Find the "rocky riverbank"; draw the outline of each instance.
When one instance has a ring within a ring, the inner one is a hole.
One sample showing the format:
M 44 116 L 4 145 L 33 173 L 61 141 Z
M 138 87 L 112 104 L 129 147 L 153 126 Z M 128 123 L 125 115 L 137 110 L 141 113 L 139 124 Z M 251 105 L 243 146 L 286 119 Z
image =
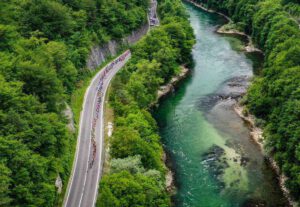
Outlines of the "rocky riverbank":
M 183 80 L 190 74 L 191 70 L 186 67 L 182 65 L 181 67 L 180 65 L 180 72 L 179 74 L 174 76 L 168 83 L 162 86 L 161 85 L 159 89 L 157 92 L 157 97 L 156 101 L 151 104 L 150 108 L 156 107 L 160 104 L 158 103 L 169 94 L 175 91 L 175 89 L 179 84 L 182 80 Z M 165 177 L 165 185 L 167 190 L 171 195 L 175 194 L 176 190 L 175 179 L 174 174 L 172 170 L 172 163 L 166 152 L 165 151 L 162 158 L 166 166 L 167 170 Z
M 230 105 L 230 107 L 233 107 L 234 112 L 244 121 L 249 129 L 251 138 L 258 147 L 263 155 L 267 159 L 275 173 L 277 174 L 279 185 L 290 206 L 299 206 L 292 198 L 289 191 L 285 186 L 285 181 L 286 183 L 287 178 L 281 171 L 278 165 L 274 159 L 265 151 L 265 147 L 266 143 L 263 134 L 263 129 L 256 125 L 255 116 L 251 114 L 245 112 L 245 106 L 240 105 L 239 101 L 245 94 L 250 83 L 250 77 L 244 76 L 240 77 L 236 77 L 228 80 L 221 89 L 218 90 L 217 95 L 212 96 L 208 96 L 200 101 L 202 106 L 201 109 L 207 111 L 212 109 L 212 107 L 218 104 L 223 103 L 226 105 Z
M 295 202 L 290 195 L 289 190 L 285 187 L 285 183 L 288 178 L 283 174 L 282 174 L 278 165 L 272 157 L 267 155 L 264 149 L 265 141 L 263 135 L 263 130 L 255 125 L 255 117 L 250 114 L 245 115 L 243 112 L 245 107 L 237 103 L 234 106 L 234 110 L 247 124 L 250 130 L 251 137 L 254 141 L 259 147 L 262 152 L 268 159 L 272 167 L 278 176 L 280 186 L 290 205 L 291 206 L 298 206 L 298 203 Z M 222 34 L 237 35 L 241 36 L 246 37 L 248 42 L 245 46 L 245 52 L 251 53 L 256 52 L 263 54 L 263 52 L 259 49 L 254 46 L 251 36 L 234 28 L 230 28 L 228 25 L 232 24 L 233 21 L 227 16 L 217 11 L 205 8 L 205 6 L 197 3 L 191 0 L 184 0 L 190 3 L 199 8 L 207 12 L 216 13 L 224 17 L 229 23 L 218 28 L 217 33 Z M 238 97 L 232 97 L 236 99 Z M 239 95 L 242 96 L 242 94 Z
M 250 83 L 250 77 L 246 76 L 241 76 L 239 77 L 235 77 L 226 81 L 226 82 L 222 88 L 217 91 L 217 96 L 209 96 L 205 99 L 202 100 L 202 105 L 207 106 L 205 105 L 213 106 L 217 105 L 217 103 L 229 101 L 233 101 L 232 104 L 234 112 L 246 123 L 249 129 L 251 137 L 255 144 L 257 144 L 262 154 L 266 157 L 269 162 L 271 167 L 277 174 L 280 187 L 284 195 L 289 203 L 289 206 L 299 206 L 292 198 L 289 191 L 285 186 L 285 184 L 287 177 L 281 172 L 279 167 L 275 160 L 265 151 L 265 147 L 266 143 L 263 134 L 263 129 L 256 125 L 255 116 L 251 114 L 245 112 L 245 106 L 241 105 L 239 101 L 246 93 Z M 204 110 L 210 110 L 212 107 L 206 108 L 201 107 Z
M 185 67 L 186 66 L 181 66 L 180 69 L 181 69 L 180 73 L 172 78 L 167 84 L 160 87 L 157 93 L 157 98 L 156 103 L 157 103 L 166 96 L 170 93 L 174 91 L 176 86 L 184 79 L 187 77 L 191 70 Z
M 191 70 L 185 67 L 186 66 L 181 66 L 180 69 L 181 69 L 180 73 L 172 78 L 167 84 L 160 87 L 157 93 L 157 97 L 156 102 L 154 102 L 151 106 L 151 107 L 158 106 L 159 102 L 160 101 L 169 94 L 173 92 L 180 82 L 186 78 L 190 73 Z M 167 191 L 172 195 L 176 193 L 176 188 L 174 174 L 172 171 L 171 162 L 166 152 L 164 152 L 163 156 L 163 160 L 167 168 L 167 172 L 165 177 L 166 183 L 165 183 Z
M 251 36 L 250 36 L 245 33 L 232 28 L 231 29 L 227 29 L 227 26 L 233 23 L 233 22 L 231 19 L 231 18 L 224 14 L 214 10 L 206 8 L 203 4 L 197 3 L 191 0 L 184 0 L 189 3 L 190 3 L 199 8 L 207 12 L 211 13 L 215 13 L 224 17 L 228 22 L 228 24 L 226 24 L 218 28 L 218 29 L 216 32 L 220 34 L 224 34 L 237 35 L 242 36 L 247 38 L 247 42 L 248 42 L 244 48 L 245 52 L 251 53 L 254 52 L 258 52 L 263 54 L 263 52 L 259 49 L 254 46 Z
M 253 115 L 244 113 L 245 107 L 241 105 L 237 102 L 234 106 L 235 111 L 239 116 L 241 118 L 246 122 L 248 127 L 249 127 L 251 136 L 254 141 L 260 148 L 262 152 L 266 156 L 272 167 L 278 176 L 279 184 L 282 190 L 288 201 L 290 206 L 294 206 L 294 207 L 298 206 L 298 203 L 293 200 L 288 189 L 285 187 L 285 183 L 288 178 L 281 172 L 279 167 L 275 160 L 270 156 L 266 154 L 264 148 L 265 144 L 265 140 L 263 136 L 263 130 L 257 126 L 256 126 L 255 122 L 255 118 Z
M 176 192 L 176 187 L 174 174 L 172 170 L 172 161 L 171 163 L 170 158 L 164 150 L 163 157 L 164 158 L 162 158 L 164 162 L 166 167 L 167 167 L 167 171 L 165 177 L 165 184 L 167 191 L 170 195 L 174 195 Z
M 237 103 L 234 106 L 234 110 L 239 116 L 241 118 L 246 122 L 250 130 L 250 133 L 251 137 L 259 147 L 263 154 L 264 153 L 265 153 L 264 149 L 264 145 L 263 130 L 255 125 L 255 118 L 254 116 L 249 114 L 247 115 L 246 115 L 243 113 L 244 109 L 244 107 Z
M 206 8 L 204 5 L 191 0 L 183 0 L 185 1 L 192 4 L 197 7 L 207 12 L 212 13 L 216 13 L 222 16 L 230 22 L 231 22 L 231 19 L 227 16 L 224 14 L 211 9 Z
M 217 33 L 222 34 L 237 35 L 245 37 L 247 40 L 247 44 L 245 46 L 244 51 L 248 53 L 258 52 L 259 53 L 263 54 L 263 52 L 259 49 L 254 46 L 251 36 L 250 36 L 243 32 L 239 31 L 238 30 L 233 28 L 229 29 L 225 26 L 227 26 L 232 23 L 228 23 L 228 24 L 221 26 L 217 31 Z
M 297 203 L 294 202 L 290 195 L 289 190 L 285 186 L 285 182 L 288 178 L 282 174 L 278 165 L 275 161 L 265 150 L 265 144 L 266 146 L 265 140 L 263 136 L 263 130 L 256 124 L 255 120 L 256 120 L 255 116 L 245 112 L 245 107 L 239 104 L 239 100 L 245 95 L 249 86 L 251 78 L 250 76 L 237 76 L 226 81 L 222 87 L 218 91 L 212 95 L 209 95 L 202 99 L 199 105 L 199 108 L 204 111 L 209 111 L 215 106 L 221 103 L 228 106 L 233 107 L 234 112 L 246 123 L 249 129 L 251 137 L 255 144 L 257 144 L 262 154 L 266 157 L 270 164 L 270 165 L 277 175 L 280 187 L 284 195 L 289 203 L 289 206 L 297 206 Z

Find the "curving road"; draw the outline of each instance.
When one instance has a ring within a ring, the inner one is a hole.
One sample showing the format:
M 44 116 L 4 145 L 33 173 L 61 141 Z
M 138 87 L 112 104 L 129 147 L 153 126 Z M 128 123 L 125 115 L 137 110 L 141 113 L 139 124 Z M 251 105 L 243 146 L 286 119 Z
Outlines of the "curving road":
M 104 136 L 104 125 L 103 121 L 104 109 L 104 98 L 108 87 L 111 80 L 114 76 L 125 64 L 130 58 L 132 53 L 128 50 L 113 61 L 104 68 L 95 76 L 87 90 L 84 98 L 83 109 L 80 116 L 79 133 L 78 133 L 76 153 L 71 176 L 68 185 L 63 206 L 66 207 L 94 207 L 96 202 L 98 190 L 99 181 L 102 171 Z M 151 0 L 148 17 L 149 19 L 150 27 L 154 27 L 159 25 L 159 20 L 157 14 L 157 0 Z
M 114 76 L 124 65 L 131 57 L 130 51 L 128 50 L 105 67 L 95 76 L 86 92 L 84 99 L 83 108 L 81 114 L 75 159 L 72 172 L 66 194 L 63 206 L 68 207 L 91 207 L 95 206 L 97 196 L 99 180 L 102 172 L 102 159 L 104 139 L 104 125 L 103 120 L 105 95 L 110 82 Z

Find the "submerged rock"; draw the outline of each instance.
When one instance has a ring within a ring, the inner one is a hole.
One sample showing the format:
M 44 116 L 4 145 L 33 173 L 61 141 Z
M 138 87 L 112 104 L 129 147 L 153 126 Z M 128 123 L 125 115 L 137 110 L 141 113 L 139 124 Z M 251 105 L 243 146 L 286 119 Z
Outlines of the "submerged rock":
M 241 166 L 246 166 L 250 160 L 251 159 L 247 157 L 243 157 L 242 155 L 241 160 L 241 164 L 240 162 Z
M 249 199 L 245 201 L 244 202 L 241 206 L 244 207 L 266 207 L 267 205 L 266 201 L 261 200 Z
M 224 173 L 225 169 L 228 167 L 228 163 L 226 162 L 226 158 L 224 157 L 225 153 L 224 149 L 216 145 L 213 145 L 207 152 L 202 155 L 202 162 L 201 162 L 206 168 L 219 182 L 220 189 L 225 187 L 225 184 L 221 178 Z
M 223 85 L 217 93 L 224 99 L 230 98 L 235 99 L 239 98 L 246 93 L 247 89 L 249 85 L 250 78 L 251 77 L 243 75 L 245 76 L 237 76 L 229 79 L 224 82 Z
M 222 101 L 231 100 L 236 100 L 242 97 L 246 92 L 249 85 L 250 77 L 245 75 L 243 76 L 237 76 L 229 79 L 223 82 L 222 86 L 218 89 L 218 91 L 204 97 L 200 99 L 198 106 L 200 110 L 208 111 L 212 109 L 215 106 Z
M 209 160 L 211 158 L 218 158 L 223 155 L 224 155 L 224 149 L 216 145 L 214 145 L 208 150 L 209 151 L 203 154 L 204 160 L 205 161 Z

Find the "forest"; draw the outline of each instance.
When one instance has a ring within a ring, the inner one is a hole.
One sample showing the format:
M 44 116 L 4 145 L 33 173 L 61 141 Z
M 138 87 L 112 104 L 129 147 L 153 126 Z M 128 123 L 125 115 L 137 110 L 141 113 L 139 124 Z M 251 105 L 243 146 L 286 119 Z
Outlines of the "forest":
M 132 57 L 130 61 L 117 75 L 112 84 L 112 89 L 110 93 L 110 104 L 114 111 L 114 121 L 115 129 L 110 142 L 110 169 L 108 174 L 104 175 L 100 183 L 100 189 L 97 206 L 102 207 L 136 207 L 141 206 L 158 207 L 156 206 L 165 207 L 170 206 L 170 196 L 166 190 L 165 181 L 166 168 L 163 159 L 163 151 L 156 122 L 149 112 L 151 106 L 156 100 L 159 86 L 167 82 L 180 71 L 180 65 L 192 66 L 191 50 L 195 42 L 192 28 L 190 26 L 186 12 L 180 0 L 161 0 L 159 3 L 159 14 L 161 21 L 161 25 L 154 29 L 134 46 L 131 49 L 132 53 Z
M 67 128 L 67 120 L 64 114 L 66 103 L 70 103 L 71 96 L 84 78 L 92 73 L 86 67 L 86 60 L 93 45 L 106 43 L 111 39 L 119 40 L 147 22 L 148 0 L 21 0 L 1 0 L 0 5 L 0 167 L 0 206 L 8 207 L 13 206 L 56 206 L 61 198 L 54 183 L 59 176 L 66 185 L 70 174 L 77 136 Z M 132 58 L 113 81 L 109 101 L 114 111 L 116 128 L 110 143 L 110 171 L 102 179 L 97 206 L 106 207 L 169 206 L 171 201 L 165 186 L 165 175 L 167 170 L 162 159 L 163 155 L 157 124 L 150 112 L 150 105 L 155 102 L 158 88 L 180 72 L 180 65 L 193 66 L 191 51 L 195 42 L 193 32 L 188 21 L 188 17 L 180 0 L 159 0 L 159 15 L 162 25 L 154 29 L 135 45 L 131 47 Z M 257 122 L 263 127 L 267 152 L 274 157 L 283 173 L 288 177 L 286 185 L 296 200 L 300 200 L 300 94 L 299 86 L 300 78 L 300 0 L 194 0 L 207 7 L 221 12 L 231 17 L 239 29 L 252 36 L 256 46 L 262 49 L 265 55 L 264 66 L 259 75 L 255 77 L 243 101 L 248 111 L 257 117 Z
M 295 0 L 225 0 L 221 2 L 217 0 L 197 0 L 196 2 L 200 3 L 209 8 L 220 11 L 225 14 L 231 17 L 235 23 L 243 31 L 251 35 L 256 45 L 264 51 L 265 57 L 264 66 L 260 75 L 255 78 L 246 96 L 243 101 L 246 105 L 248 110 L 257 117 L 257 121 L 264 129 L 264 136 L 266 140 L 266 149 L 269 154 L 273 156 L 283 172 L 288 178 L 286 185 L 296 200 L 300 200 L 300 103 L 300 92 L 299 88 L 300 78 L 300 32 L 299 27 L 300 21 L 300 8 L 299 1 Z
M 112 39 L 117 40 L 129 34 L 147 21 L 148 1 L 130 0 L 107 1 L 102 0 L 5 0 L 0 2 L 0 127 L 0 206 L 38 206 L 53 206 L 57 205 L 59 198 L 55 184 L 55 180 L 59 176 L 63 179 L 63 185 L 67 183 L 71 168 L 74 154 L 76 135 L 70 132 L 66 127 L 67 121 L 64 115 L 65 103 L 69 103 L 71 94 L 78 86 L 79 81 L 92 72 L 86 69 L 86 60 L 91 47 L 96 44 L 102 44 Z

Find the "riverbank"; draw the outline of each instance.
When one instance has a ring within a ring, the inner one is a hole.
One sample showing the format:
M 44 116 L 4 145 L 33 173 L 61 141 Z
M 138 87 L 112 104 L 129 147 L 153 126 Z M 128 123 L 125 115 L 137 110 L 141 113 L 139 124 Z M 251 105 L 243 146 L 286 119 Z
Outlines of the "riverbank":
M 259 147 L 262 153 L 266 156 L 270 163 L 272 167 L 278 176 L 279 184 L 284 194 L 288 201 L 291 206 L 298 206 L 298 203 L 293 200 L 289 191 L 286 187 L 285 183 L 288 178 L 283 174 L 282 174 L 278 165 L 274 159 L 271 156 L 267 155 L 264 149 L 265 144 L 263 134 L 263 129 L 256 126 L 255 121 L 255 117 L 251 114 L 244 115 L 243 111 L 244 111 L 245 107 L 238 104 L 234 105 L 234 111 L 246 122 L 248 127 L 250 131 L 251 137 L 254 141 Z M 245 33 L 240 31 L 233 28 L 228 29 L 228 26 L 233 23 L 230 17 L 226 16 L 226 15 L 221 13 L 214 10 L 208 9 L 202 5 L 189 0 L 184 0 L 201 9 L 211 13 L 216 13 L 222 16 L 228 20 L 228 23 L 218 28 L 217 33 L 220 34 L 237 35 L 241 36 L 246 37 L 248 42 L 245 47 L 245 52 L 249 53 L 256 52 L 263 54 L 263 51 L 255 47 L 252 40 L 251 36 Z
M 266 156 L 277 175 L 280 187 L 288 201 L 290 206 L 298 206 L 298 204 L 293 200 L 289 191 L 286 187 L 285 183 L 288 178 L 283 174 L 282 174 L 278 165 L 274 159 L 271 156 L 267 155 L 264 149 L 265 144 L 263 134 L 263 129 L 256 126 L 255 121 L 255 117 L 250 114 L 245 115 L 243 112 L 245 107 L 237 103 L 234 106 L 234 110 L 243 121 L 246 122 L 249 128 L 251 137 L 253 140 L 259 147 L 262 153 Z M 252 40 L 251 36 L 250 36 L 243 32 L 237 30 L 233 28 L 229 28 L 233 21 L 232 22 L 231 18 L 217 11 L 205 8 L 204 5 L 188 0 L 184 0 L 190 3 L 199 8 L 207 12 L 214 13 L 218 14 L 224 17 L 228 22 L 228 23 L 218 28 L 217 33 L 220 34 L 237 35 L 241 36 L 246 37 L 248 42 L 245 46 L 245 52 L 249 53 L 256 52 L 263 54 L 263 51 L 255 47 Z
M 110 171 L 102 177 L 100 187 L 99 196 L 97 201 L 99 206 L 111 207 L 116 206 L 116 203 L 121 206 L 144 206 L 150 203 L 154 206 L 169 206 L 171 202 L 170 196 L 165 185 L 169 186 L 173 183 L 171 173 L 167 172 L 163 158 L 163 148 L 160 137 L 158 133 L 156 123 L 150 112 L 150 105 L 158 99 L 156 99 L 161 80 L 171 80 L 177 82 L 173 78 L 181 64 L 185 64 L 190 56 L 187 52 L 192 50 L 194 36 L 190 32 L 189 23 L 185 16 L 181 17 L 177 17 L 175 22 L 171 21 L 168 25 L 160 24 L 160 30 L 154 29 L 144 38 L 139 41 L 132 49 L 132 59 L 126 66 L 115 78 L 111 86 L 112 91 L 109 101 L 114 112 L 115 126 L 114 132 L 110 142 L 110 157 L 116 165 L 112 166 Z M 177 12 L 173 14 L 174 8 L 161 1 L 160 11 L 169 16 L 177 15 Z M 183 36 L 175 36 L 167 28 L 178 25 L 182 28 Z M 170 44 L 174 41 L 178 41 L 182 44 Z M 119 192 L 120 187 L 123 189 L 121 195 Z M 174 53 L 166 53 L 166 51 L 174 51 Z M 134 197 L 142 198 L 140 199 L 129 199 Z M 180 5 L 180 0 L 174 5 Z M 161 45 L 161 47 L 156 47 L 153 42 L 157 45 Z M 182 50 L 183 44 L 185 50 Z
M 232 28 L 233 29 L 228 29 L 227 26 L 233 23 L 229 23 L 227 24 L 222 26 L 216 31 L 219 35 L 220 34 L 237 35 L 245 37 L 247 39 L 247 43 L 244 48 L 244 51 L 248 53 L 258 52 L 259 53 L 263 54 L 262 50 L 259 49 L 255 47 L 255 45 L 253 43 L 251 36 L 250 36 L 245 33 Z
M 157 97 L 156 101 L 152 104 L 151 103 L 151 107 L 155 106 L 157 107 L 158 106 L 160 101 L 161 101 L 171 93 L 174 92 L 175 88 L 190 74 L 191 70 L 186 67 L 182 65 L 181 64 L 179 74 L 174 76 L 168 83 L 162 86 L 161 85 L 159 89 L 157 92 Z M 176 192 L 176 188 L 174 172 L 172 170 L 170 158 L 164 150 L 163 156 L 163 160 L 167 169 L 167 172 L 165 176 L 165 180 L 166 180 L 165 184 L 167 191 L 170 195 L 174 195 Z
M 163 158 L 162 158 L 164 162 L 167 169 L 167 171 L 165 177 L 165 186 L 167 191 L 171 196 L 176 194 L 176 190 L 177 190 L 176 186 L 175 177 L 175 173 L 173 172 L 172 165 L 172 161 L 170 160 L 170 156 L 167 154 L 165 150 L 164 150 L 163 154 Z
M 253 43 L 251 36 L 250 36 L 243 32 L 237 30 L 233 28 L 229 29 L 227 29 L 229 24 L 230 26 L 233 22 L 231 18 L 224 14 L 215 10 L 210 9 L 206 8 L 203 4 L 197 3 L 193 1 L 189 0 L 183 0 L 193 5 L 198 8 L 210 13 L 215 13 L 223 17 L 228 21 L 227 24 L 223 25 L 217 29 L 216 33 L 221 34 L 238 35 L 247 38 L 247 43 L 245 46 L 244 51 L 248 53 L 257 52 L 263 54 L 263 51 L 258 48 L 257 49 Z
M 246 80 L 252 76 L 252 64 L 249 58 L 241 52 L 240 48 L 233 47 L 242 43 L 241 38 L 234 39 L 219 35 L 215 32 L 215 28 L 224 23 L 224 19 L 218 15 L 211 15 L 189 4 L 185 4 L 190 14 L 190 22 L 194 29 L 197 41 L 193 51 L 193 57 L 195 64 L 192 77 L 180 85 L 180 89 L 159 104 L 159 108 L 153 113 L 158 123 L 163 144 L 172 164 L 171 168 L 175 174 L 177 192 L 172 198 L 177 207 L 191 206 L 289 206 L 278 184 L 276 173 L 267 162 L 257 146 L 249 136 L 249 130 L 232 109 L 233 99 L 238 93 L 243 92 L 240 88 Z M 222 155 L 213 150 L 222 148 Z M 223 97 L 229 98 L 223 101 Z
M 288 178 L 281 172 L 279 167 L 275 160 L 265 152 L 264 148 L 265 144 L 265 140 L 263 136 L 263 129 L 257 126 L 256 125 L 255 120 L 255 116 L 251 115 L 253 114 L 244 113 L 245 109 L 245 106 L 243 106 L 238 103 L 237 102 L 234 106 L 234 110 L 238 115 L 247 125 L 250 131 L 250 133 L 251 137 L 256 144 L 257 144 L 264 155 L 267 158 L 278 177 L 279 184 L 283 193 L 287 199 L 289 203 L 290 206 L 297 207 L 298 203 L 293 200 L 290 194 L 290 191 L 286 188 L 285 183 Z
M 220 15 L 224 17 L 228 22 L 232 22 L 231 18 L 230 18 L 226 15 L 217 11 L 210 9 L 206 8 L 203 4 L 198 3 L 191 0 L 183 0 L 186 2 L 190 3 L 199 8 L 207 12 L 211 13 L 215 13 Z
M 150 108 L 155 107 L 153 106 L 158 106 L 160 101 L 175 90 L 175 89 L 191 72 L 192 71 L 183 65 L 181 65 L 179 74 L 174 76 L 168 83 L 162 86 L 160 86 L 159 90 L 157 92 L 157 97 L 156 101 L 152 104 Z M 163 152 L 163 154 L 162 159 L 165 164 L 167 171 L 165 175 L 165 186 L 167 191 L 170 195 L 174 195 L 176 193 L 176 189 L 174 173 L 171 168 L 170 165 L 170 160 L 166 152 Z M 105 154 L 104 171 L 103 169 L 104 174 L 109 173 L 110 163 L 110 148 L 107 134 L 105 132 L 105 147 Z M 113 122 L 114 118 L 113 115 L 108 115 L 108 119 L 106 115 L 105 118 L 105 126 L 107 125 L 108 121 Z M 112 108 L 108 107 L 108 99 L 107 99 L 105 108 L 109 111 L 109 114 L 113 114 L 113 112 Z M 109 91 L 110 92 L 111 88 Z
M 161 100 L 169 94 L 175 90 L 175 89 L 179 84 L 182 80 L 183 80 L 190 74 L 191 70 L 186 67 L 182 65 L 181 67 L 180 65 L 180 72 L 179 74 L 174 76 L 168 83 L 160 87 L 157 93 L 157 98 L 155 102 L 151 105 L 157 105 L 159 102 Z
M 263 129 L 256 126 L 255 121 L 255 116 L 251 114 L 247 114 L 247 115 L 243 113 L 245 107 L 237 103 L 234 107 L 234 111 L 246 122 L 249 128 L 251 137 L 253 140 L 259 147 L 261 151 L 267 158 L 276 174 L 277 174 L 280 187 L 288 201 L 291 206 L 299 206 L 292 198 L 289 191 L 285 186 L 285 183 L 288 178 L 283 174 L 282 174 L 278 165 L 274 159 L 271 156 L 267 155 L 264 149 L 265 145 L 265 141 L 263 135 Z M 263 54 L 263 51 L 255 47 L 252 40 L 251 36 L 250 36 L 245 33 L 240 31 L 233 28 L 229 29 L 227 27 L 233 22 L 230 17 L 226 16 L 226 15 L 221 13 L 214 10 L 205 9 L 203 5 L 200 5 L 194 2 L 193 1 L 193 5 L 206 11 L 212 13 L 216 13 L 226 18 L 230 22 L 218 28 L 217 33 L 220 34 L 237 35 L 241 36 L 246 37 L 248 42 L 245 46 L 245 52 L 249 53 L 256 52 Z M 192 2 L 187 0 L 185 1 Z
M 161 85 L 159 89 L 157 92 L 157 97 L 156 101 L 152 104 L 151 103 L 151 107 L 156 107 L 158 106 L 160 101 L 161 101 L 171 93 L 174 92 L 175 88 L 179 86 L 179 85 L 191 72 L 191 70 L 183 65 L 181 65 L 179 74 L 174 76 L 168 83 L 162 86 Z M 163 156 L 163 160 L 167 169 L 167 172 L 165 176 L 165 181 L 166 179 L 165 185 L 167 190 L 170 195 L 174 195 L 176 192 L 176 188 L 174 172 L 172 170 L 170 158 L 164 150 Z

